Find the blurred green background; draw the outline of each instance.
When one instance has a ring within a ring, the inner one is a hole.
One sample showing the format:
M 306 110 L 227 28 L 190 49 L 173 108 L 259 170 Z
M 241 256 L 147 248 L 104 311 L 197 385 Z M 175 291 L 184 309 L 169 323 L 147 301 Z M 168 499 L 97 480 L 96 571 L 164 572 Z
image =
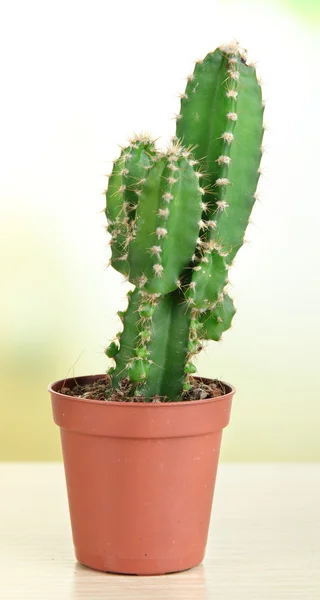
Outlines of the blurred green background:
M 103 349 L 119 329 L 115 311 L 125 307 L 127 285 L 113 269 L 106 270 L 109 252 L 103 212 L 103 191 L 112 160 L 133 131 L 150 131 L 163 145 L 174 132 L 173 114 L 180 109 L 177 94 L 185 88 L 184 78 L 193 67 L 193 61 L 222 43 L 236 38 L 256 62 L 263 79 L 268 130 L 265 137 L 264 174 L 260 186 L 261 201 L 255 207 L 247 237 L 249 241 L 239 253 L 232 272 L 233 296 L 238 310 L 233 327 L 219 344 L 211 342 L 198 360 L 199 374 L 232 382 L 237 388 L 231 423 L 224 435 L 222 458 L 227 461 L 318 461 L 320 457 L 320 406 L 318 374 L 320 325 L 318 303 L 320 288 L 318 260 L 320 253 L 319 219 L 320 211 L 317 189 L 319 122 L 319 3 L 315 1 L 254 2 L 198 0 L 192 11 L 182 2 L 162 2 L 155 12 L 147 1 L 108 4 L 102 1 L 13 2 L 3 6 L 0 28 L 2 107 L 0 114 L 1 283 L 0 340 L 1 397 L 0 460 L 55 460 L 61 458 L 58 428 L 53 425 L 47 385 L 51 381 L 73 375 L 104 372 L 109 364 Z

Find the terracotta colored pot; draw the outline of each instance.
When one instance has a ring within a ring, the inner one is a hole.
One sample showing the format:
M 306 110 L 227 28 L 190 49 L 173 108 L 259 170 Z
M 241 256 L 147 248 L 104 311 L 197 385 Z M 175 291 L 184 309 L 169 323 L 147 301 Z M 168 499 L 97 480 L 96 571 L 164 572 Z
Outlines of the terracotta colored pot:
M 197 565 L 204 559 L 222 432 L 229 421 L 231 405 L 234 389 L 226 384 L 228 394 L 213 399 L 176 403 L 118 403 L 76 398 L 58 393 L 64 383 L 71 387 L 76 383 L 74 379 L 57 381 L 48 388 L 51 394 L 54 420 L 60 428 L 70 512 L 76 557 L 83 564 L 98 570 L 128 574 L 152 575 L 184 570 Z M 77 382 L 81 384 L 96 380 L 104 376 L 77 377 Z

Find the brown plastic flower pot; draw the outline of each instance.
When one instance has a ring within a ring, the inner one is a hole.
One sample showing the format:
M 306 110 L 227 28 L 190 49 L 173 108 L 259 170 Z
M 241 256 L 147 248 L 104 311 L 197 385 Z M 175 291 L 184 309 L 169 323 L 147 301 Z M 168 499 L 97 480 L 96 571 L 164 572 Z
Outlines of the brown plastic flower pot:
M 98 570 L 126 574 L 153 575 L 179 571 L 198 565 L 203 559 L 205 551 L 222 434 L 223 428 L 228 424 L 234 388 L 226 384 L 227 394 L 211 399 L 174 403 L 118 403 L 76 398 L 58 392 L 64 384 L 73 387 L 76 383 L 74 378 L 53 383 L 49 388 L 51 394 L 54 420 L 60 428 L 73 537 L 76 557 L 83 564 Z M 78 383 L 82 384 L 101 379 L 103 375 L 76 378 Z

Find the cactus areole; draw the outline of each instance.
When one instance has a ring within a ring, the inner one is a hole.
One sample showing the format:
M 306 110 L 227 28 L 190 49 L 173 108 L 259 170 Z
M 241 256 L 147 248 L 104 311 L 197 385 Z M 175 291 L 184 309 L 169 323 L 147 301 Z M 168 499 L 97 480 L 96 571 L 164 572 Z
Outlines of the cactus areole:
M 109 371 L 114 389 L 126 377 L 132 382 L 132 393 L 148 402 L 156 395 L 164 396 L 170 401 L 179 401 L 192 384 L 192 378 L 196 370 L 192 361 L 207 340 L 219 341 L 224 331 L 230 327 L 235 311 L 234 304 L 228 293 L 228 272 L 236 254 L 244 242 L 245 233 L 256 197 L 263 135 L 263 106 L 261 90 L 255 70 L 235 43 L 217 49 L 195 64 L 194 72 L 188 77 L 185 91 L 181 96 L 181 106 L 176 125 L 176 134 L 165 152 L 160 152 L 149 136 L 135 136 L 114 163 L 106 194 L 106 214 L 112 249 L 111 265 L 136 287 L 128 293 L 128 308 L 120 317 L 124 326 L 105 352 L 115 363 Z

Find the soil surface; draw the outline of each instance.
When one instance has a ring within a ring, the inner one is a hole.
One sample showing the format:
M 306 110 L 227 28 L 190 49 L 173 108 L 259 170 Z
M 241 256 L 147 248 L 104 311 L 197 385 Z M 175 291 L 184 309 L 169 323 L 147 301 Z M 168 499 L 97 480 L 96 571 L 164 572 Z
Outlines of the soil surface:
M 61 388 L 60 393 L 72 396 L 94 400 L 124 402 L 144 402 L 147 400 L 142 396 L 135 396 L 130 394 L 133 384 L 126 378 L 121 381 L 117 389 L 111 389 L 111 377 L 107 373 L 105 377 L 94 382 L 81 385 L 75 385 L 72 389 L 65 386 Z M 190 390 L 182 394 L 181 401 L 190 401 L 216 397 L 223 395 L 228 392 L 221 381 L 213 380 L 209 383 L 198 378 L 189 380 L 192 386 Z M 147 402 L 160 403 L 169 401 L 167 397 L 155 395 L 154 397 L 148 398 Z

